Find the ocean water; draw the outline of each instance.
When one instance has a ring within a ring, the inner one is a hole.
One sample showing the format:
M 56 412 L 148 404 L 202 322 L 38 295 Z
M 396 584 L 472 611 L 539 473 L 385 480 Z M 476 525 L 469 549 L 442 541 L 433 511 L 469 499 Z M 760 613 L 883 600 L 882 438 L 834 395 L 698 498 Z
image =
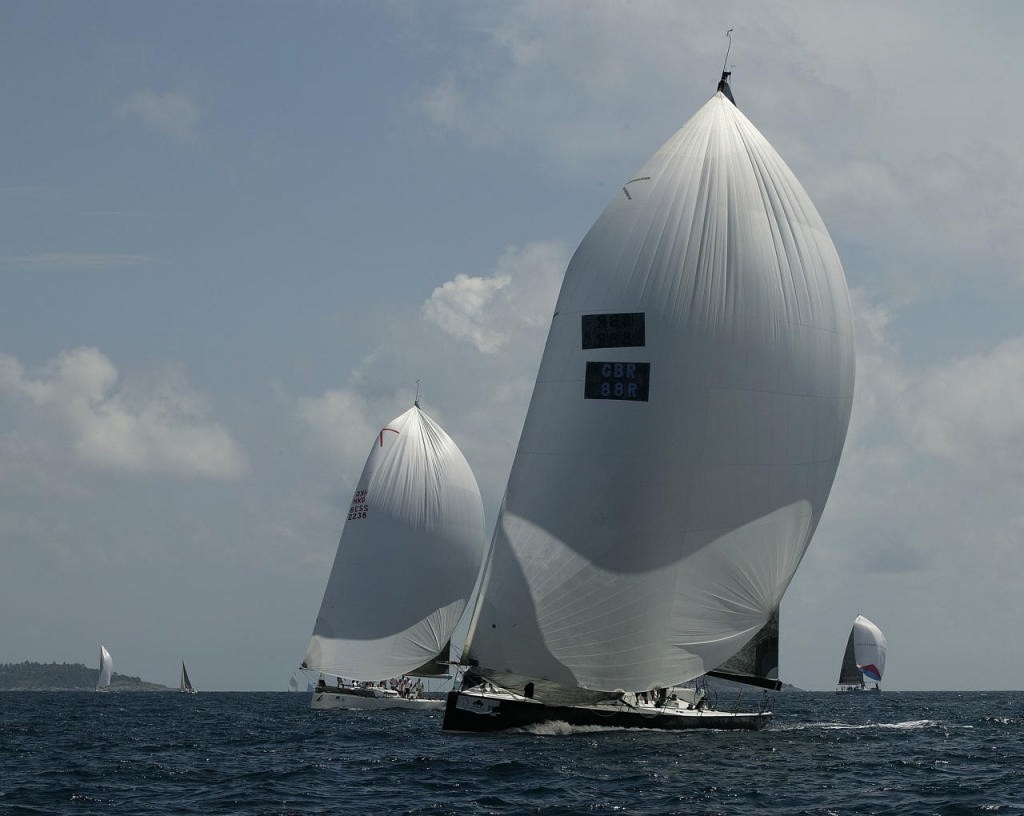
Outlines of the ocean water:
M 758 733 L 546 729 L 485 735 L 448 734 L 440 730 L 441 712 L 313 712 L 306 693 L 80 693 L 0 692 L 0 814 L 459 814 L 817 814 L 835 816 L 850 814 L 1024 814 L 1024 692 L 836 694 L 795 692 L 776 694 L 774 725 Z

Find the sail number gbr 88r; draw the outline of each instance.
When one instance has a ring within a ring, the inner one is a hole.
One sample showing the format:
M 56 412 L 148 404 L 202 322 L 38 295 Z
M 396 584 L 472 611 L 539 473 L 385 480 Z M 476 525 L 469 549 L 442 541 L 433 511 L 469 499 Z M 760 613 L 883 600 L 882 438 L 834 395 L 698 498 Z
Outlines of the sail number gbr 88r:
M 600 399 L 648 401 L 650 370 L 650 362 L 615 362 L 587 361 L 586 366 L 584 399 Z M 582 349 L 645 347 L 645 314 L 633 313 L 582 315 Z

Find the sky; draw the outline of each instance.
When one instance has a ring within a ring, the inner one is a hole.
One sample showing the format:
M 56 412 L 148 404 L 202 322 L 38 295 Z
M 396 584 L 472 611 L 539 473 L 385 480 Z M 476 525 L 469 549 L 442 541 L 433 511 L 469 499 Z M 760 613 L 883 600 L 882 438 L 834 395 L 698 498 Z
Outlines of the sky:
M 845 266 L 856 326 L 857 382 L 849 435 L 828 506 L 781 608 L 781 678 L 803 689 L 832 690 L 853 618 L 862 613 L 882 627 L 890 645 L 884 687 L 893 690 L 1024 689 L 1024 546 L 1024 107 L 1016 100 L 1024 75 L 1024 5 L 1015 2 L 691 3 L 676 0 L 484 2 L 150 2 L 3 0 L 0 17 L 0 662 L 79 662 L 96 667 L 101 642 L 113 653 L 115 671 L 174 686 L 182 659 L 200 690 L 283 690 L 305 653 L 354 486 L 378 428 L 411 406 L 419 382 L 421 405 L 457 442 L 477 475 L 492 530 L 520 432 L 562 273 L 574 247 L 626 179 L 715 92 L 732 28 L 732 87 L 737 103 L 793 169 L 823 216 Z

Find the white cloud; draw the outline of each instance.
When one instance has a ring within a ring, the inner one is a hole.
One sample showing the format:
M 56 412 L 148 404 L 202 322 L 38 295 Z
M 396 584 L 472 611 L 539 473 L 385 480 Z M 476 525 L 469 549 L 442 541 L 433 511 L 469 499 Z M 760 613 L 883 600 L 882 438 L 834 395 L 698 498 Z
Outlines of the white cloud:
M 872 456 L 889 456 L 925 468 L 938 464 L 952 469 L 943 476 L 955 482 L 970 482 L 980 477 L 999 483 L 1024 471 L 1024 416 L 1018 408 L 1024 401 L 1024 337 L 1007 338 L 985 352 L 945 360 L 920 369 L 910 366 L 888 336 L 894 318 L 889 308 L 871 303 L 863 291 L 852 292 L 857 331 L 857 384 L 848 447 L 872 452 Z
M 568 166 L 583 166 L 594 160 L 623 155 L 622 146 L 638 135 L 630 132 L 633 116 L 649 106 L 651 76 L 664 77 L 665 87 L 671 84 L 668 77 L 690 73 L 702 55 L 678 47 L 678 39 L 650 36 L 651 27 L 677 31 L 693 21 L 694 13 L 680 13 L 676 3 L 651 2 L 619 9 L 614 3 L 563 3 L 523 2 L 494 8 L 465 3 L 460 19 L 465 32 L 442 74 L 424 94 L 420 104 L 429 119 L 477 144 L 526 144 Z M 718 76 L 709 77 L 709 96 Z M 564 82 L 571 82 L 572 92 L 566 95 Z M 648 84 L 643 93 L 637 91 L 640 81 Z M 718 53 L 718 39 L 708 46 Z
M 192 142 L 199 114 L 198 109 L 189 96 L 179 91 L 160 94 L 150 90 L 132 92 L 117 108 L 119 114 L 123 116 L 134 116 L 166 136 L 181 142 Z
M 425 111 L 432 120 L 450 129 L 456 130 L 461 127 L 461 122 L 466 116 L 465 101 L 457 86 L 456 80 L 453 75 L 448 75 L 439 81 L 425 96 L 422 103 Z
M 491 518 L 496 510 L 519 435 L 561 279 L 568 257 L 567 247 L 556 242 L 538 242 L 505 250 L 489 273 L 477 276 L 460 274 L 435 290 L 421 308 L 418 321 L 397 313 L 378 330 L 383 342 L 354 366 L 345 383 L 320 395 L 297 399 L 294 412 L 309 447 L 327 454 L 334 461 L 335 475 L 354 485 L 378 428 L 413 404 L 417 379 L 422 383 L 421 406 L 452 436 L 474 469 Z
M 423 94 L 421 106 L 428 119 L 476 144 L 529 151 L 560 169 L 593 173 L 596 164 L 612 182 L 633 171 L 714 91 L 725 50 L 724 30 L 735 25 L 730 61 L 738 104 L 796 171 L 841 243 L 868 244 L 887 262 L 864 271 L 873 286 L 926 298 L 938 287 L 961 286 L 964 263 L 970 263 L 978 278 L 1024 285 L 1024 244 L 1018 227 L 1024 217 L 1024 158 L 1011 136 L 1024 128 L 1022 108 L 1006 104 L 1004 90 L 991 77 L 1014 72 L 1012 26 L 982 19 L 956 6 L 943 5 L 931 14 L 874 2 L 850 12 L 787 0 L 758 8 L 728 2 L 711 7 L 654 0 L 641 4 L 528 2 L 496 6 L 465 3 L 459 21 L 464 31 L 443 68 Z M 1010 20 L 1021 15 L 1017 9 L 1003 8 Z
M 511 340 L 526 331 L 532 334 L 547 325 L 568 258 L 565 246 L 559 243 L 536 242 L 522 249 L 510 247 L 498 260 L 496 269 L 488 276 L 469 276 L 461 274 L 435 289 L 423 308 L 424 316 L 452 337 L 470 341 L 481 353 L 492 354 L 508 346 Z
M 452 336 L 469 340 L 483 353 L 492 353 L 500 349 L 507 341 L 507 336 L 487 323 L 484 309 L 510 284 L 508 276 L 474 277 L 459 274 L 452 280 L 435 289 L 431 297 L 424 305 L 424 315 Z
M 172 367 L 164 369 L 145 382 L 123 384 L 118 391 L 119 374 L 113 363 L 97 349 L 84 347 L 64 352 L 37 371 L 30 374 L 12 355 L 0 354 L 0 395 L 30 403 L 35 410 L 21 413 L 21 432 L 33 438 L 26 446 L 39 450 L 55 431 L 59 442 L 69 444 L 77 462 L 94 468 L 133 473 L 164 473 L 212 479 L 238 478 L 245 470 L 245 456 L 225 429 L 207 419 L 202 399 L 189 387 L 182 372 Z
M 1024 338 L 1017 337 L 1003 342 L 988 353 L 969 356 L 928 371 L 921 377 L 909 401 L 902 406 L 901 418 L 909 439 L 922 453 L 944 460 L 972 478 L 999 480 L 1024 476 L 1024 378 Z
M 863 290 L 853 289 L 851 293 L 851 304 L 855 320 L 856 340 L 856 372 L 855 399 L 847 445 L 854 444 L 875 424 L 888 421 L 886 414 L 888 408 L 899 403 L 907 386 L 905 371 L 899 361 L 899 351 L 889 338 L 888 332 L 892 317 L 890 310 L 884 306 L 872 302 Z
M 329 454 L 347 462 L 357 462 L 367 455 L 369 443 L 382 418 L 374 422 L 369 419 L 367 401 L 354 389 L 329 389 L 321 397 L 301 397 L 296 402 L 295 410 L 300 423 L 312 433 L 314 446 L 324 448 Z

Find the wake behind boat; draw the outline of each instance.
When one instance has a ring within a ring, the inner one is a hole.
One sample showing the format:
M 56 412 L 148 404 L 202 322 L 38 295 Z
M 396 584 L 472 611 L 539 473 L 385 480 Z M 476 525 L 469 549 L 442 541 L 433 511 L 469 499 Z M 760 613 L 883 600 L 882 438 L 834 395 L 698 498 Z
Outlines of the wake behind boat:
M 464 654 L 466 673 L 462 690 L 449 695 L 443 728 L 466 731 L 496 730 L 545 722 L 666 729 L 763 727 L 771 717 L 765 706 L 740 712 L 683 701 L 673 689 L 705 674 L 778 689 L 778 608 L 823 512 L 844 443 L 853 397 L 854 361 L 852 320 L 843 268 L 821 217 L 790 169 L 735 105 L 725 72 L 715 95 L 626 183 L 582 241 L 567 267 L 491 547 Z
M 312 691 L 312 708 L 393 708 L 426 709 L 443 707 L 443 701 L 423 699 L 421 677 L 448 677 L 450 638 L 465 610 L 481 566 L 486 543 L 482 499 L 473 473 L 455 442 L 420 409 L 418 398 L 412 408 L 393 420 L 376 435 L 349 509 L 312 637 L 301 669 L 319 672 L 323 681 Z

